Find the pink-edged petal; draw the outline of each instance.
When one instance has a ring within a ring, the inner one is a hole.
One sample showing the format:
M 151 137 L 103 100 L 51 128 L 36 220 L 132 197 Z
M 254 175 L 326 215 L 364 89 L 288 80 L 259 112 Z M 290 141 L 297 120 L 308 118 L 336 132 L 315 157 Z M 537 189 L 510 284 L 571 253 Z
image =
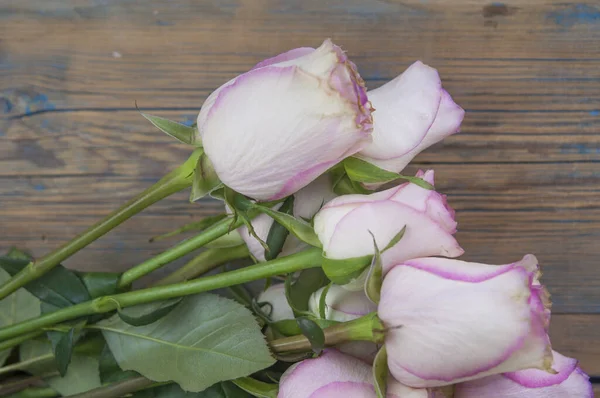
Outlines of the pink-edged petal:
M 568 373 L 566 379 L 559 383 L 548 386 L 537 387 L 533 388 L 522 385 L 516 381 L 503 375 L 497 375 L 467 382 L 456 385 L 454 398 L 594 398 L 593 388 L 588 376 L 577 367 L 572 372 Z
M 368 158 L 377 159 L 393 159 L 409 152 L 421 142 L 434 122 L 441 100 L 441 82 L 437 71 L 421 62 L 417 61 L 398 77 L 375 90 L 368 92 L 368 96 L 375 109 L 374 119 L 373 142 L 362 150 L 361 154 Z
M 322 387 L 311 394 L 308 398 L 367 398 L 376 397 L 374 388 L 372 384 L 366 383 L 351 382 L 347 381 L 348 382 L 334 382 Z
M 368 158 L 367 160 L 381 168 L 395 172 L 401 172 L 410 162 L 414 157 L 427 148 L 449 136 L 458 132 L 464 116 L 464 110 L 454 102 L 449 94 L 444 89 L 442 91 L 440 107 L 435 120 L 433 124 L 421 142 L 409 151 L 401 156 L 393 158 L 386 159 Z M 376 130 L 374 130 L 374 138 Z
M 537 369 L 527 369 L 515 372 L 505 373 L 504 376 L 512 380 L 525 387 L 534 388 L 546 387 L 564 382 L 575 370 L 577 367 L 578 361 L 575 359 L 566 357 L 557 352 L 553 351 L 553 357 L 554 361 L 551 368 L 558 373 L 552 373 Z
M 313 393 L 321 388 L 333 383 L 343 382 L 364 383 L 372 385 L 372 374 L 371 367 L 367 364 L 357 359 L 339 352 L 333 349 L 326 349 L 320 357 L 313 359 L 307 359 L 289 368 L 281 378 L 278 398 L 303 398 L 310 397 Z
M 256 64 L 252 69 L 253 70 L 255 69 L 296 59 L 303 56 L 307 55 L 315 51 L 315 49 L 310 47 L 299 47 L 280 54 L 276 56 L 266 59 Z
M 346 214 L 336 225 L 336 232 L 333 233 L 329 242 L 323 242 L 324 251 L 327 257 L 333 259 L 359 257 L 374 254 L 374 249 L 370 232 L 374 234 L 377 243 L 380 248 L 385 248 L 392 239 L 406 225 L 406 231 L 400 242 L 383 254 L 384 263 L 390 264 L 417 257 L 433 255 L 456 256 L 462 254 L 462 250 L 452 235 L 448 233 L 438 224 L 423 214 L 406 205 L 390 201 L 363 204 Z M 423 240 L 424 235 L 429 238 Z M 328 210 L 338 210 L 338 208 Z
M 527 272 L 521 267 L 504 268 L 504 272 L 491 277 L 494 272 L 487 269 L 483 271 L 469 271 L 464 268 L 452 272 L 449 268 L 440 271 L 440 267 L 415 266 L 416 261 L 411 264 L 401 264 L 391 269 L 385 277 L 378 312 L 380 317 L 388 327 L 396 327 L 387 334 L 388 364 L 391 372 L 398 381 L 413 387 L 437 387 L 476 377 L 502 363 L 521 347 L 530 329 L 529 280 Z
M 295 317 L 291 307 L 289 305 L 285 293 L 285 288 L 284 283 L 272 285 L 258 296 L 257 301 L 260 304 L 265 303 L 269 303 L 271 307 L 264 307 L 266 313 L 270 309 L 269 315 L 272 321 L 276 322 L 281 320 L 290 319 L 294 319 Z

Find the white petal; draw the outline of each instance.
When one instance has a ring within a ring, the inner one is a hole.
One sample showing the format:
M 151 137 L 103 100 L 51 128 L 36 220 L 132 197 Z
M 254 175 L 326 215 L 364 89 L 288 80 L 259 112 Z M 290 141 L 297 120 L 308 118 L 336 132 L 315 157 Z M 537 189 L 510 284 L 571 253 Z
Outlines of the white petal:
M 423 139 L 433 123 L 439 108 L 441 99 L 441 81 L 436 70 L 417 61 L 398 77 L 379 88 L 368 92 L 368 96 L 375 109 L 374 119 L 373 142 L 362 150 L 361 154 L 369 158 L 378 159 L 393 159 L 405 154 L 417 146 Z

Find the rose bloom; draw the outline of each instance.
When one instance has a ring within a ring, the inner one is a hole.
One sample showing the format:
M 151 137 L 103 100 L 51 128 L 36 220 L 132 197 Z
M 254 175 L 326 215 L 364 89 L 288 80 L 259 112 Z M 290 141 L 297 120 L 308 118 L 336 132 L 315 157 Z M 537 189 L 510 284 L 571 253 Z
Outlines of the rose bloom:
M 549 325 L 549 301 L 546 291 L 538 282 L 539 271 L 537 260 L 533 255 L 527 255 L 521 261 L 501 266 L 474 263 L 442 258 L 422 258 L 405 261 L 393 267 L 384 278 L 378 312 L 380 318 L 389 329 L 385 341 L 390 372 L 398 381 L 413 387 L 431 387 L 447 385 L 491 375 L 533 368 L 551 371 L 552 353 L 547 332 Z
M 212 162 L 216 173 L 223 183 L 234 190 L 258 200 L 273 200 L 289 196 L 308 184 L 332 166 L 357 152 L 371 141 L 372 123 L 371 106 L 367 98 L 364 83 L 353 64 L 339 47 L 327 39 L 318 49 L 298 48 L 261 62 L 251 70 L 229 81 L 212 93 L 204 103 L 197 119 L 198 130 L 206 153 Z
M 343 259 L 374 255 L 373 234 L 379 248 L 383 250 L 405 225 L 406 230 L 401 240 L 391 248 L 382 254 L 384 269 L 388 269 L 390 264 L 396 264 L 408 259 L 426 256 L 439 256 L 456 257 L 464 252 L 454 237 L 457 224 L 454 218 L 454 210 L 447 204 L 446 197 L 432 190 L 426 189 L 411 183 L 406 183 L 386 190 L 367 195 L 344 195 L 336 198 L 327 203 L 314 218 L 314 228 L 323 246 L 325 256 L 330 259 Z M 420 171 L 417 176 L 434 185 L 434 173 L 432 169 L 424 173 Z

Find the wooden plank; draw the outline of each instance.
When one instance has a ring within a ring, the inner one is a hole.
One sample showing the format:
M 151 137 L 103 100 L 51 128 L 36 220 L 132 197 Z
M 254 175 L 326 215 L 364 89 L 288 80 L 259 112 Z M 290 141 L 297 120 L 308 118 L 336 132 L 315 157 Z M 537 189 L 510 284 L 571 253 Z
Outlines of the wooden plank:
M 553 345 L 553 349 L 569 357 L 577 358 L 580 362 L 581 368 L 587 373 L 591 375 L 600 375 L 600 346 L 598 343 L 598 326 L 600 320 L 598 315 L 553 315 L 551 323 L 551 329 L 550 333 Z
M 0 6 L 0 226 L 3 235 L 0 251 L 17 244 L 39 256 L 63 243 L 184 160 L 189 150 L 150 127 L 135 111 L 135 101 L 149 111 L 191 124 L 205 98 L 212 90 L 264 58 L 296 46 L 317 45 L 327 36 L 344 46 L 371 88 L 380 86 L 418 58 L 438 68 L 446 88 L 468 112 L 461 133 L 418 156 L 407 173 L 419 168 L 435 168 L 439 187 L 458 211 L 459 239 L 467 252 L 466 259 L 488 262 L 510 262 L 529 252 L 536 253 L 544 267 L 544 279 L 553 294 L 555 313 L 580 315 L 555 315 L 553 330 L 554 346 L 580 358 L 586 371 L 600 376 L 594 349 L 598 344 L 600 302 L 600 277 L 596 264 L 600 254 L 600 208 L 598 204 L 600 149 L 600 28 L 600 7 L 592 2 L 574 3 L 556 0 L 508 1 L 502 3 L 474 0 L 450 2 L 443 0 L 343 0 L 294 2 L 283 0 L 137 1 L 127 0 L 22 0 Z M 148 238 L 222 209 L 215 201 L 191 206 L 183 193 L 155 205 L 66 262 L 68 266 L 91 269 L 125 269 L 168 247 L 171 242 L 148 243 Z

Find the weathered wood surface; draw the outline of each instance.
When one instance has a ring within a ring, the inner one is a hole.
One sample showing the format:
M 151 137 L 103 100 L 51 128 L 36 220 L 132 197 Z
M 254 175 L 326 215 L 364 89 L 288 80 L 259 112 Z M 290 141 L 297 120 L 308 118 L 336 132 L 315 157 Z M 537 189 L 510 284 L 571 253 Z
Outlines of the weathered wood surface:
M 188 150 L 152 128 L 137 113 L 133 104 L 166 117 L 191 122 L 210 91 L 264 58 L 295 46 L 316 46 L 328 36 L 347 50 L 372 89 L 384 83 L 418 58 L 438 68 L 448 90 L 467 111 L 463 132 L 419 156 L 412 167 L 435 167 L 439 189 L 447 194 L 458 213 L 460 241 L 467 252 L 464 258 L 495 263 L 510 262 L 531 251 L 540 258 L 554 302 L 554 347 L 579 358 L 587 371 L 600 377 L 600 203 L 600 7 L 596 2 L 582 3 L 544 0 L 507 2 L 423 0 L 400 1 L 388 0 L 214 0 L 210 1 L 56 0 L 0 0 L 0 251 L 14 244 L 40 255 L 66 241 L 184 160 Z M 125 269 L 166 248 L 171 242 L 147 243 L 150 237 L 221 209 L 216 202 L 190 205 L 183 193 L 157 204 L 67 261 L 68 266 L 90 269 Z

